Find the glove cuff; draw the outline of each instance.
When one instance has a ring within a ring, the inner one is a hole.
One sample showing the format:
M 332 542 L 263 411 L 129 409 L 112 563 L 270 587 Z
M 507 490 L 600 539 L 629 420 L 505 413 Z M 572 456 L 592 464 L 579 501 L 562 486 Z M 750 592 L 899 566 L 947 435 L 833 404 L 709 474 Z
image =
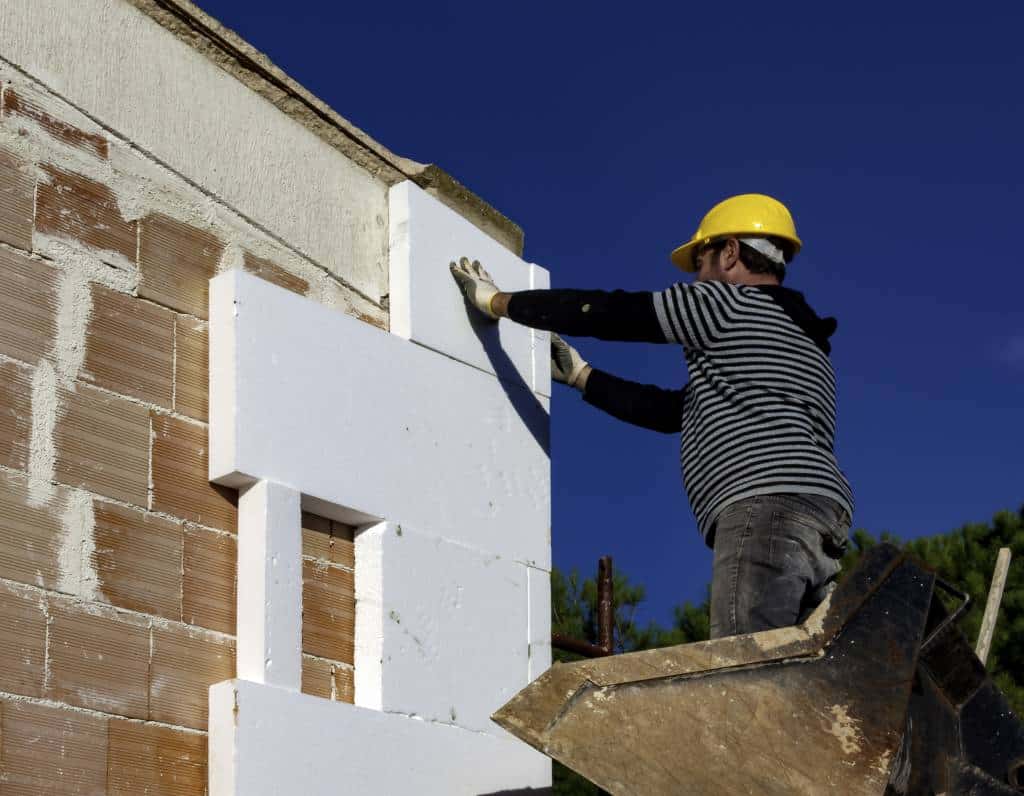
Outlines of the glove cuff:
M 587 372 L 589 365 L 586 361 L 580 359 L 578 363 L 569 375 L 567 381 L 568 386 L 572 387 L 583 393 L 584 385 L 582 382 L 583 375 Z
M 485 299 L 481 308 L 487 316 L 494 320 L 498 320 L 500 316 L 494 312 L 492 304 L 494 298 L 498 295 L 500 291 L 495 290 Z

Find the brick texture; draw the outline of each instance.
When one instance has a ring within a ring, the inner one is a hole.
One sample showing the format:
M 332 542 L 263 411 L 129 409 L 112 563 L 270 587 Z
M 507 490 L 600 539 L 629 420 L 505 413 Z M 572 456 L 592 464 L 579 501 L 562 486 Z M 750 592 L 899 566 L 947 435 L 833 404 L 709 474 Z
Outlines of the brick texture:
M 98 796 L 106 793 L 107 745 L 107 719 L 49 706 L 8 701 L 2 702 L 3 778 L 0 782 L 0 792 L 5 796 L 29 796 L 75 794 Z
M 66 600 L 50 598 L 51 624 L 49 638 L 49 677 L 45 696 L 51 699 L 77 706 L 134 718 L 146 718 L 150 641 L 150 629 L 138 619 L 95 615 L 89 607 Z
M 151 796 L 201 796 L 206 792 L 207 778 L 207 736 L 164 727 L 128 721 L 121 719 L 111 719 L 109 725 L 109 749 L 107 759 L 108 783 L 106 792 L 108 796 L 137 796 L 142 793 Z
M 0 472 L 0 577 L 50 589 L 56 588 L 59 578 L 58 558 L 62 534 L 62 526 L 59 511 L 49 506 L 38 507 L 30 505 L 27 483 L 25 477 L 12 473 Z
M 149 514 L 110 503 L 94 501 L 94 538 L 95 542 L 94 563 L 100 582 L 100 589 L 105 599 L 114 605 L 140 612 L 177 620 L 181 619 L 182 562 L 182 530 L 179 524 Z
M 269 260 L 258 257 L 246 251 L 244 255 L 243 265 L 245 270 L 263 279 L 300 295 L 305 295 L 309 288 L 307 281 L 287 271 Z
M 180 726 L 206 730 L 208 717 L 208 689 L 210 685 L 233 678 L 235 674 L 235 647 L 233 639 L 224 639 L 181 625 L 173 625 L 166 627 L 154 627 L 150 691 L 150 719 Z
M 31 371 L 12 362 L 0 362 L 0 465 L 24 471 L 27 467 L 29 451 L 29 440 L 31 429 Z
M 60 389 L 62 412 L 56 425 L 55 438 L 57 453 L 55 471 L 56 479 L 71 486 L 82 487 L 98 494 L 145 507 L 148 499 L 150 430 L 148 409 L 126 400 L 116 397 L 80 383 L 75 391 Z
M 174 341 L 174 314 L 161 307 L 97 285 L 92 285 L 92 311 L 87 332 L 85 359 L 81 379 L 116 392 L 168 408 L 172 406 Z
M 57 271 L 42 263 L 6 250 L 0 250 L 0 353 L 33 365 L 52 350 L 56 330 L 57 294 Z
M 45 163 L 41 168 L 50 179 L 40 182 L 37 193 L 35 222 L 37 231 L 56 236 L 76 239 L 95 249 L 116 253 L 134 263 L 136 255 L 136 222 L 126 220 L 122 217 L 114 195 L 110 188 L 86 177 Z
M 189 526 L 185 528 L 184 541 L 183 576 L 183 622 L 234 635 L 236 631 L 237 537 Z
M 35 184 L 34 179 L 20 170 L 21 161 L 0 148 L 0 241 L 27 251 L 32 249 L 33 212 Z
M 302 555 L 354 569 L 354 527 L 304 512 L 302 516 Z
M 323 564 L 306 559 L 303 563 L 303 614 L 302 643 L 303 651 L 316 656 L 353 664 L 355 602 L 353 573 L 342 568 Z
M 306 512 L 302 512 L 301 517 L 302 547 L 302 555 L 329 561 L 332 546 L 331 529 L 331 521 L 323 517 Z
M 154 509 L 201 524 L 234 532 L 237 526 L 237 491 L 208 483 L 208 462 L 207 429 L 176 418 L 154 412 L 152 416 L 153 431 L 152 469 Z
M 354 674 L 352 668 L 338 662 L 328 661 L 303 654 L 302 662 L 302 692 L 311 695 L 343 702 L 354 703 Z
M 209 379 L 208 363 L 209 351 L 209 338 L 207 326 L 204 322 L 194 320 L 186 316 L 177 315 L 175 334 L 175 411 L 205 422 L 208 418 L 208 401 Z
M 109 148 L 107 139 L 100 134 L 87 132 L 55 115 L 51 109 L 45 109 L 35 100 L 7 88 L 3 95 L 3 116 L 8 117 L 30 119 L 34 121 L 49 134 L 58 140 L 104 159 L 108 158 Z
M 141 221 L 139 260 L 140 281 L 139 295 L 169 307 L 204 319 L 208 317 L 208 280 L 215 275 L 217 265 L 223 252 L 223 244 L 211 234 L 160 214 L 151 214 Z
M 36 697 L 42 694 L 46 638 L 46 619 L 41 596 L 0 583 L 0 691 Z

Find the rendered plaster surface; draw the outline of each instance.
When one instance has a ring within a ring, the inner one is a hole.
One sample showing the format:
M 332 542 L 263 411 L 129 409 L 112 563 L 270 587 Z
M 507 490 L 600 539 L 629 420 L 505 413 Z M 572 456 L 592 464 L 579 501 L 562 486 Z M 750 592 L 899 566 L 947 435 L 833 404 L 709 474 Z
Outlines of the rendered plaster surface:
M 211 281 L 211 480 L 237 487 L 265 478 L 300 490 L 307 502 L 323 511 L 344 506 L 350 513 L 337 519 L 384 519 L 469 548 L 550 570 L 550 469 L 548 455 L 548 400 L 463 364 L 290 293 L 250 275 L 233 270 Z
M 508 734 L 491 721 L 489 716 L 529 682 L 531 666 L 528 615 L 530 609 L 529 576 L 536 572 L 535 591 L 547 595 L 549 574 L 493 554 L 479 552 L 437 537 L 426 536 L 407 525 L 382 524 L 361 532 L 356 538 L 356 574 L 357 628 L 376 631 L 356 638 L 356 704 L 509 738 Z M 535 602 L 543 600 L 541 594 L 533 594 Z
M 505 320 L 495 323 L 468 309 L 448 270 L 449 263 L 463 257 L 480 261 L 501 289 L 510 292 L 549 286 L 549 274 L 539 266 L 528 264 L 408 180 L 390 188 L 390 302 L 391 332 L 546 396 L 550 396 L 549 335 L 545 332 L 538 332 Z
M 329 701 L 235 679 L 217 684 L 210 688 L 210 792 L 216 796 L 268 796 L 289 793 L 317 796 L 340 794 L 391 794 L 416 793 L 425 796 L 481 796 L 550 786 L 550 765 L 547 758 L 521 743 L 445 725 Z
M 523 249 L 523 233 L 521 228 L 436 165 L 419 163 L 395 154 L 344 118 L 291 78 L 254 47 L 187 0 L 126 0 L 176 36 L 289 116 L 389 185 L 408 177 L 514 252 L 521 253 Z
M 315 133 L 281 111 L 125 0 L 5 0 L 0 6 L 0 54 L 122 136 L 339 276 L 374 302 L 387 292 L 387 184 L 356 164 Z

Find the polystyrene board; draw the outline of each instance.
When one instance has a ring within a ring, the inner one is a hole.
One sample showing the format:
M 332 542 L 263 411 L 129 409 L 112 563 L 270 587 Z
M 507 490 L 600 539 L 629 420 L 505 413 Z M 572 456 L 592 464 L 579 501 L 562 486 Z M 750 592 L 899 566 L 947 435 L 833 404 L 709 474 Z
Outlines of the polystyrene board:
M 299 691 L 301 686 L 302 614 L 302 545 L 300 496 L 296 491 L 268 481 L 260 481 L 239 496 L 238 541 L 238 593 L 246 598 L 238 601 L 237 620 L 237 673 L 239 677 Z
M 278 796 L 283 793 L 310 796 L 339 796 L 345 794 L 380 796 L 413 793 L 423 796 L 477 796 L 551 786 L 550 760 L 523 743 L 401 715 L 390 714 L 240 680 L 228 680 L 210 687 L 210 796 Z
M 543 330 L 532 330 L 533 361 L 534 373 L 533 380 L 535 392 L 550 397 L 551 393 L 550 332 Z M 538 290 L 550 288 L 550 275 L 548 271 L 534 264 L 530 266 L 531 280 L 531 287 Z
M 551 637 L 551 573 L 545 570 L 524 566 L 527 576 L 528 606 L 528 678 L 531 682 L 551 667 L 552 658 Z
M 540 365 L 548 366 L 548 351 L 543 351 L 543 361 L 538 365 L 534 331 L 505 320 L 493 323 L 468 306 L 449 270 L 449 263 L 464 257 L 480 262 L 503 291 L 511 292 L 532 289 L 541 267 L 528 264 L 448 207 L 407 180 L 389 189 L 390 248 L 389 305 L 391 332 L 473 366 L 549 395 L 550 386 L 534 379 Z
M 422 532 L 547 569 L 550 565 L 550 465 L 548 456 L 549 400 L 240 271 L 230 271 L 211 280 L 210 301 L 210 480 L 237 488 L 264 478 L 294 488 L 323 507 L 345 507 L 354 519 L 376 518 L 414 526 Z
M 380 586 L 368 588 L 363 582 L 358 585 L 356 624 L 380 628 L 379 648 L 359 648 L 355 664 L 356 672 L 380 666 L 380 698 L 371 702 L 359 690 L 365 680 L 357 682 L 357 703 L 509 738 L 489 717 L 530 682 L 529 672 L 527 567 L 491 553 L 482 553 L 444 539 L 422 535 L 409 526 L 390 526 L 374 539 L 376 566 L 358 548 L 368 540 L 357 536 L 357 565 L 379 573 Z M 369 591 L 379 597 L 360 600 Z

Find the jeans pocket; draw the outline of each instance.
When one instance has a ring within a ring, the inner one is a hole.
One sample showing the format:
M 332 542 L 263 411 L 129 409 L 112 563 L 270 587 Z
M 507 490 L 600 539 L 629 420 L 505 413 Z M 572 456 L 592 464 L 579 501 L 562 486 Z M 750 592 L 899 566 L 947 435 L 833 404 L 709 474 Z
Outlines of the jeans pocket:
M 847 526 L 843 523 L 826 518 L 816 506 L 809 506 L 795 501 L 778 513 L 781 523 L 800 530 L 808 540 L 816 537 L 820 542 L 820 548 L 826 557 L 833 559 L 841 559 L 848 548 Z
M 832 499 L 813 496 L 796 495 L 792 498 L 802 506 L 798 513 L 803 514 L 804 522 L 817 530 L 821 538 L 824 552 L 831 558 L 841 558 L 847 551 L 849 544 L 849 524 L 846 518 L 846 514 Z

